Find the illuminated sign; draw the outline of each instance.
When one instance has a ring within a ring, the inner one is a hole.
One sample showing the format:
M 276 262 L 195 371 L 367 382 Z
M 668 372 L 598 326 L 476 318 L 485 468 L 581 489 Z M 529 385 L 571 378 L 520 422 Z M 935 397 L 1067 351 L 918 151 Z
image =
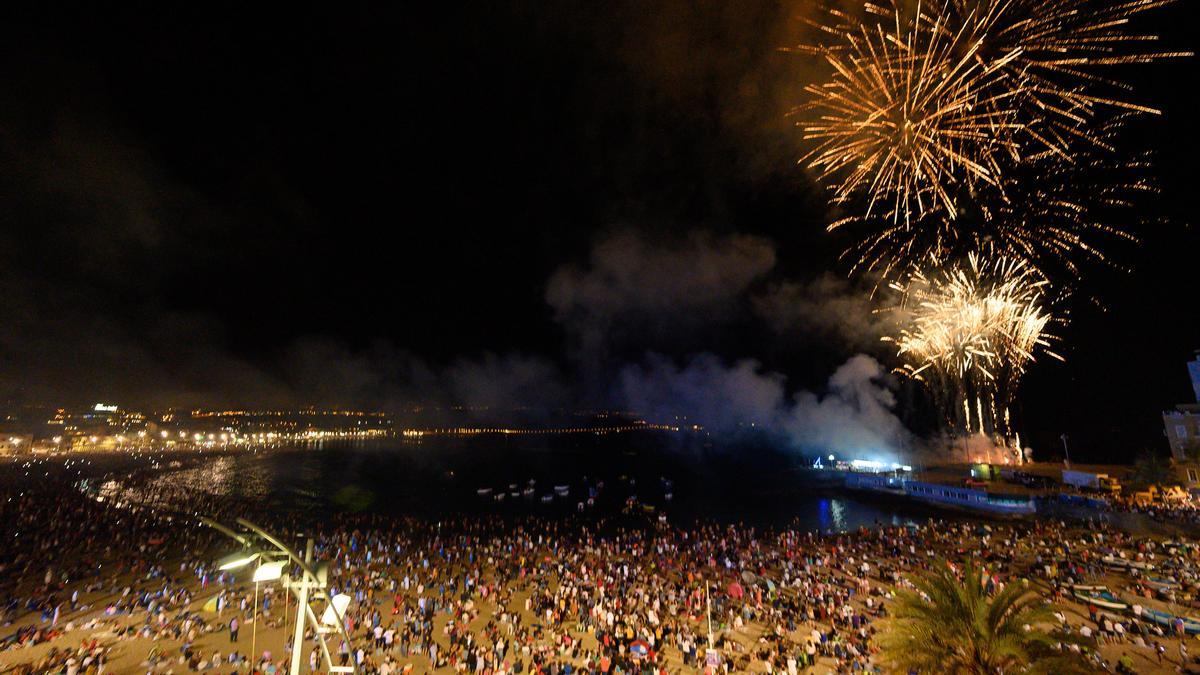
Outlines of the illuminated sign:
M 94 407 L 94 411 L 99 412 L 117 412 L 119 406 L 100 403 L 97 403 Z

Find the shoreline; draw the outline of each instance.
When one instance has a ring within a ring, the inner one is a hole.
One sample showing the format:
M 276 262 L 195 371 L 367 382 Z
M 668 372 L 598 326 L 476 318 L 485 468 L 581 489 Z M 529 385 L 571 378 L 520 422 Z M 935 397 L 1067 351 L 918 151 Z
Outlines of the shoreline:
M 1179 527 L 1166 532 L 1150 527 L 1132 527 L 1110 517 L 1110 512 L 1066 507 L 1049 512 L 1008 515 L 868 488 L 856 488 L 845 485 L 846 473 L 814 470 L 798 465 L 787 472 L 797 478 L 795 485 L 782 485 L 763 491 L 762 495 L 773 500 L 787 500 L 800 494 L 821 496 L 834 499 L 845 498 L 863 503 L 899 508 L 904 517 L 919 519 L 936 517 L 985 522 L 1002 522 L 1006 520 L 1041 520 L 1068 519 L 1078 523 L 1102 520 L 1136 534 L 1152 534 L 1167 536 L 1178 533 Z M 215 459 L 230 457 L 285 455 L 296 453 L 321 452 L 322 448 L 278 444 L 270 446 L 248 448 L 236 447 L 195 450 L 164 450 L 136 454 L 118 450 L 102 450 L 60 453 L 56 455 L 8 456 L 0 458 L 15 464 L 30 462 L 61 465 L 65 462 L 112 463 L 101 470 L 72 482 L 116 480 L 128 489 L 142 487 L 152 481 L 165 480 L 172 474 L 196 469 Z M 421 514 L 404 513 L 389 509 L 369 509 L 382 517 L 421 517 Z M 472 507 L 442 513 L 455 516 L 481 516 L 476 504 L 468 502 Z M 138 502 L 141 507 L 162 509 L 166 512 L 180 513 L 179 509 L 168 508 L 149 502 Z M 694 522 L 726 522 L 719 518 L 696 518 Z M 519 518 L 532 514 L 503 512 L 503 516 Z M 662 511 L 670 513 L 670 505 L 664 503 Z M 827 528 L 813 528 L 813 532 L 823 532 Z M 387 451 L 385 446 L 372 449 Z

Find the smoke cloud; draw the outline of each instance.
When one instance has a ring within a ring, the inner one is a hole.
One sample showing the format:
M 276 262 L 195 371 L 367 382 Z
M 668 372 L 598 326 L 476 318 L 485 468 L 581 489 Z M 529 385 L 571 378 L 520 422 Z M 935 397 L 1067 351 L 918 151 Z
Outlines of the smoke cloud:
M 765 291 L 752 298 L 754 311 L 776 334 L 786 337 L 804 336 L 836 341 L 860 350 L 876 350 L 882 336 L 887 334 L 890 327 L 890 313 L 876 311 L 876 304 L 868 290 L 854 287 L 843 277 L 826 273 L 809 282 L 783 281 L 772 285 Z
M 888 378 L 882 366 L 870 356 L 856 355 L 833 372 L 823 393 L 800 391 L 789 400 L 786 396 L 786 378 L 779 373 L 767 372 L 754 360 L 743 360 L 727 366 L 713 354 L 701 354 L 680 367 L 658 354 L 647 358 L 646 363 L 625 368 L 620 375 L 619 396 L 628 406 L 658 421 L 700 425 L 712 432 L 724 435 L 761 433 L 778 438 L 794 450 L 814 452 L 835 452 L 865 457 L 899 453 L 910 445 L 909 433 L 892 411 L 896 398 L 887 387 Z
M 628 407 L 657 421 L 702 425 L 708 429 L 725 434 L 744 432 L 754 427 L 769 428 L 775 424 L 784 403 L 784 377 L 776 373 L 765 373 L 757 361 L 746 359 L 727 367 L 715 354 L 700 354 L 682 367 L 677 366 L 668 358 L 655 354 L 649 356 L 644 364 L 628 366 L 621 371 L 619 378 L 619 398 Z
M 766 433 L 795 448 L 847 449 L 902 441 L 877 364 L 859 356 L 840 368 L 822 392 L 803 391 L 761 360 L 747 357 L 745 345 L 768 346 L 763 334 L 789 341 L 802 334 L 864 350 L 878 337 L 868 297 L 832 275 L 805 282 L 778 279 L 776 243 L 762 236 L 701 230 L 657 237 L 633 228 L 614 230 L 594 240 L 585 261 L 560 266 L 547 279 L 543 299 L 566 338 L 566 368 L 549 356 L 511 351 L 480 351 L 436 359 L 392 338 L 351 342 L 319 335 L 286 335 L 278 346 L 245 348 L 245 332 L 237 322 L 204 309 L 180 311 L 145 289 L 170 286 L 186 243 L 209 232 L 243 225 L 239 210 L 171 183 L 146 155 L 108 135 L 67 128 L 46 143 L 17 148 L 25 158 L 17 192 L 58 215 L 47 232 L 48 246 L 65 255 L 59 276 L 43 277 L 17 245 L 0 247 L 0 311 L 7 319 L 0 328 L 0 394 L 16 400 L 82 403 L 107 399 L 131 406 L 357 407 L 395 412 L 463 407 L 479 417 L 568 410 L 591 405 L 621 407 L 658 421 L 698 425 L 714 434 Z M 210 290 L 175 282 L 189 298 L 241 291 L 234 282 Z M 63 153 L 82 148 L 89 156 L 62 172 Z M 274 228 L 306 220 L 301 207 L 299 216 L 267 218 Z
M 418 409 L 459 408 L 480 419 L 525 409 L 537 411 L 531 415 L 570 407 L 574 400 L 562 372 L 549 360 L 532 355 L 487 353 L 477 357 L 458 357 L 445 366 L 437 366 L 389 343 L 379 342 L 364 350 L 356 351 L 330 340 L 311 339 L 298 342 L 291 350 L 286 368 L 290 388 L 305 395 L 307 404 L 347 405 L 401 412 Z
M 595 242 L 585 265 L 569 264 L 554 272 L 547 283 L 545 298 L 566 335 L 566 352 L 575 366 L 586 399 L 601 404 L 611 386 L 611 373 L 648 352 L 684 354 L 710 349 L 720 340 L 724 329 L 745 317 L 747 293 L 775 267 L 776 255 L 773 243 L 761 237 L 739 234 L 721 236 L 700 230 L 671 241 L 655 241 L 635 230 L 621 230 Z
M 764 238 L 740 234 L 721 236 L 699 230 L 676 242 L 657 244 L 635 230 L 623 230 L 602 239 L 593 246 L 587 265 L 566 265 L 553 274 L 547 284 L 546 299 L 559 322 L 585 347 L 614 339 L 613 332 L 624 329 L 617 323 L 632 322 L 654 335 L 683 326 L 717 322 L 733 313 L 746 291 L 774 267 L 776 258 L 774 245 Z
M 893 393 L 887 388 L 888 376 L 879 362 L 867 355 L 856 355 L 837 369 L 829 379 L 827 390 L 823 397 L 808 391 L 798 393 L 782 424 L 790 441 L 799 449 L 823 451 L 827 449 L 864 457 L 870 457 L 907 448 L 910 440 L 908 432 L 893 411 L 896 402 Z
M 1032 458 L 1032 449 L 1025 448 L 1019 452 L 1014 448 L 998 444 L 995 440 L 984 434 L 977 433 L 965 436 L 949 435 L 940 435 L 925 440 L 917 454 L 921 461 L 932 463 L 949 461 L 957 463 L 1013 463 Z
M 460 360 L 450 367 L 446 373 L 451 397 L 454 402 L 470 407 L 497 409 L 533 409 L 542 410 L 568 408 L 574 400 L 560 371 L 547 360 L 530 355 L 512 354 L 502 355 L 488 354 L 478 360 Z

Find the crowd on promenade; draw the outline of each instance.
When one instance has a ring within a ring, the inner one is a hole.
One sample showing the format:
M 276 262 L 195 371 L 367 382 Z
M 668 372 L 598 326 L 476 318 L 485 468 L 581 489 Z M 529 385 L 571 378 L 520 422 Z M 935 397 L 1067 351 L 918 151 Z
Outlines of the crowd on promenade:
M 0 595 L 4 628 L 0 635 L 0 663 L 19 673 L 172 672 L 285 673 L 292 645 L 256 650 L 245 639 L 249 625 L 266 635 L 288 635 L 288 597 L 213 566 L 230 542 L 221 534 L 197 524 L 191 514 L 202 513 L 227 521 L 248 514 L 299 547 L 301 533 L 314 539 L 317 558 L 329 561 L 330 587 L 353 598 L 345 617 L 350 643 L 331 639 L 334 661 L 358 663 L 361 672 L 579 673 L 686 672 L 878 672 L 878 633 L 896 589 L 910 587 L 913 575 L 945 559 L 956 565 L 973 560 L 987 571 L 981 581 L 992 593 L 1016 582 L 1054 599 L 1063 628 L 1083 639 L 1074 648 L 1099 669 L 1141 671 L 1190 667 L 1187 641 L 1171 627 L 1101 609 L 1071 594 L 1072 584 L 1109 584 L 1129 595 L 1155 594 L 1135 569 L 1115 573 L 1105 557 L 1153 563 L 1173 580 L 1170 599 L 1146 597 L 1146 607 L 1164 602 L 1194 615 L 1200 550 L 1189 542 L 1165 544 L 1107 529 L 1070 527 L 1058 522 L 984 523 L 955 520 L 880 526 L 839 534 L 727 524 L 678 528 L 656 520 L 594 515 L 555 519 L 474 516 L 435 521 L 348 513 L 315 520 L 299 513 L 252 511 L 247 504 L 223 504 L 202 494 L 179 496 L 170 511 L 89 498 L 75 490 L 44 490 L 0 495 Z M 307 670 L 320 673 L 325 664 L 310 639 L 301 653 Z
M 1192 499 L 1179 499 L 1172 501 L 1159 501 L 1149 502 L 1139 501 L 1132 498 L 1112 500 L 1111 510 L 1122 512 L 1142 514 L 1156 522 L 1188 528 L 1194 528 L 1200 526 L 1200 503 Z

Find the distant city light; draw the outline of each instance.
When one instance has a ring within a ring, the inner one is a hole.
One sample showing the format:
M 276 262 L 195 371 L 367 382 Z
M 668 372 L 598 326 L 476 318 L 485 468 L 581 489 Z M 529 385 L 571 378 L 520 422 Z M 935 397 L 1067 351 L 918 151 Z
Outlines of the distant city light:
M 181 428 L 159 428 L 151 421 L 175 416 L 124 409 L 118 410 L 116 405 L 98 403 L 73 412 L 61 407 L 44 423 L 56 426 L 56 436 L 3 436 L 10 452 L 40 453 L 103 449 L 138 453 L 159 448 L 176 450 L 237 447 L 274 446 L 291 442 L 322 442 L 335 439 L 400 437 L 416 439 L 437 436 L 503 435 L 508 436 L 545 436 L 567 434 L 610 434 L 641 431 L 681 432 L 680 426 L 653 423 L 631 417 L 620 423 L 612 423 L 611 415 L 597 415 L 610 421 L 605 425 L 553 426 L 485 426 L 410 428 L 393 426 L 393 421 L 382 413 L 342 410 L 256 411 L 191 411 L 192 418 L 222 418 L 221 427 L 212 431 Z M 287 418 L 292 415 L 303 417 L 321 417 L 340 428 L 319 428 L 310 421 L 299 422 Z M 96 410 L 117 411 L 116 415 L 97 415 Z M 692 424 L 691 429 L 704 429 Z M 275 418 L 268 421 L 254 418 Z

